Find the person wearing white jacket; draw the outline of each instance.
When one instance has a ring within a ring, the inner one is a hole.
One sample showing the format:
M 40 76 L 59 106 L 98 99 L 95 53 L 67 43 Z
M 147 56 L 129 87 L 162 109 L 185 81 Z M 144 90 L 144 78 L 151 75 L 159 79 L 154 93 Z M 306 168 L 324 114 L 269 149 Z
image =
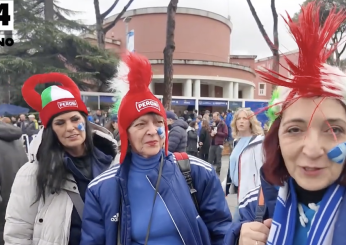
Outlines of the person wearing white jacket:
M 263 130 L 260 123 L 250 109 L 242 108 L 235 113 L 231 124 L 232 130 L 232 135 L 235 139 L 234 144 L 234 148 L 230 157 L 230 161 L 229 176 L 235 189 L 238 194 L 238 200 L 240 200 L 251 190 L 260 185 L 260 176 L 259 172 L 263 163 L 262 142 L 264 138 L 263 134 Z
M 87 119 L 87 110 L 81 98 L 78 88 L 70 78 L 63 74 L 56 73 L 34 75 L 24 83 L 22 89 L 23 97 L 32 108 L 40 112 L 40 117 L 44 127 L 34 139 L 29 147 L 29 160 L 18 172 L 13 183 L 11 192 L 5 215 L 4 237 L 5 245 L 51 245 L 55 244 L 64 245 L 80 245 L 82 217 L 86 189 L 91 180 L 108 169 L 113 165 L 116 154 L 116 142 L 110 132 L 104 128 L 90 123 Z M 62 86 L 52 86 L 45 89 L 41 96 L 34 90 L 37 83 L 51 82 L 52 81 L 60 82 Z

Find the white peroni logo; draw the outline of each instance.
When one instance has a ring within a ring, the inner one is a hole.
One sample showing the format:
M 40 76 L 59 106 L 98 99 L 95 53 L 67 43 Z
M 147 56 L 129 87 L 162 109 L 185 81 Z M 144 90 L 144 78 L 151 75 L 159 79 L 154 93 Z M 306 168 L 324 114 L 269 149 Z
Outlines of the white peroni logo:
M 70 101 L 65 101 L 57 102 L 58 108 L 60 109 L 68 107 L 78 107 L 77 101 L 75 100 L 68 100 Z
M 147 108 L 153 108 L 158 110 L 159 111 L 160 111 L 160 107 L 158 102 L 150 99 L 148 99 L 138 102 L 136 102 L 136 108 L 138 112 Z

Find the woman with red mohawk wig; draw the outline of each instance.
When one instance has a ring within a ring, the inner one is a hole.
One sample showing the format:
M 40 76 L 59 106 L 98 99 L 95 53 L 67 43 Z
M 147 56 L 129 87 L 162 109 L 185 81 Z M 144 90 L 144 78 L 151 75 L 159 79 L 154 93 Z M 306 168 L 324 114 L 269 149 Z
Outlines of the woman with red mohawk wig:
M 212 166 L 208 163 L 198 158 L 181 153 L 171 154 L 168 150 L 168 134 L 166 112 L 162 104 L 149 90 L 152 74 L 151 66 L 148 59 L 134 53 L 128 53 L 124 57 L 119 67 L 115 87 L 118 92 L 124 89 L 121 83 L 128 82 L 128 91 L 121 101 L 117 116 L 121 145 L 120 164 L 100 175 L 90 183 L 86 195 L 83 221 L 81 245 L 112 245 L 116 244 L 129 245 L 143 244 L 148 245 L 219 245 L 223 243 L 224 236 L 229 229 L 232 221 L 220 182 Z M 188 163 L 189 160 L 191 171 L 184 177 L 177 163 Z M 193 194 L 192 190 L 197 191 Z
M 337 68 L 326 64 L 327 59 L 337 47 L 327 48 L 332 36 L 346 19 L 346 13 L 333 8 L 324 22 L 320 24 L 320 3 L 312 2 L 302 8 L 297 23 L 289 17 L 286 22 L 299 48 L 299 57 L 297 65 L 285 58 L 288 64 L 287 70 L 291 70 L 293 77 L 289 78 L 281 76 L 270 70 L 258 71 L 263 80 L 278 87 L 268 108 L 271 121 L 271 126 L 263 142 L 264 162 L 261 171 L 261 186 L 249 192 L 239 204 L 240 222 L 233 223 L 231 228 L 225 239 L 225 245 L 332 245 L 342 245 L 346 244 L 344 236 L 346 223 L 346 171 L 345 167 L 346 151 L 346 75 Z

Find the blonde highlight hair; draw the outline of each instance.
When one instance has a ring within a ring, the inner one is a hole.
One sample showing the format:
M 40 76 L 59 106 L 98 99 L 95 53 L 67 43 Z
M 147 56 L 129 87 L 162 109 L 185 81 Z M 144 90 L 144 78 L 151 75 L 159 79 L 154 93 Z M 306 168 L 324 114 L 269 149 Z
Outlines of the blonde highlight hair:
M 238 130 L 236 126 L 236 122 L 241 112 L 245 112 L 247 117 L 248 119 L 249 117 L 250 127 L 252 135 L 264 135 L 264 132 L 261 126 L 261 124 L 258 120 L 256 116 L 253 111 L 249 108 L 239 108 L 234 114 L 232 122 L 231 121 L 232 135 L 233 139 L 237 139 L 238 137 Z

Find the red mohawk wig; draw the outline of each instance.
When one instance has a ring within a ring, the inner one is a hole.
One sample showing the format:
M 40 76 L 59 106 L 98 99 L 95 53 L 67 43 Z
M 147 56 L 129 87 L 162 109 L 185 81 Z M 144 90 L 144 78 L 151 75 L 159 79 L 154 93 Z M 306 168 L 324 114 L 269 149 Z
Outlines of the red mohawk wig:
M 264 81 L 271 84 L 286 87 L 280 90 L 285 92 L 279 94 L 279 98 L 275 98 L 275 104 L 268 106 L 270 107 L 274 105 L 277 109 L 277 104 L 290 101 L 294 98 L 323 96 L 324 97 L 332 97 L 342 99 L 346 91 L 346 84 L 343 77 L 346 76 L 341 71 L 326 64 L 327 59 L 333 52 L 337 48 L 337 44 L 330 48 L 326 47 L 333 35 L 345 20 L 346 16 L 345 11 L 336 11 L 336 7 L 332 9 L 323 24 L 320 20 L 320 14 L 321 4 L 314 2 L 309 2 L 306 6 L 301 8 L 301 12 L 297 21 L 293 21 L 287 14 L 285 21 L 288 26 L 290 31 L 298 46 L 299 50 L 298 64 L 295 64 L 285 56 L 283 57 L 289 66 L 284 68 L 291 71 L 292 78 L 285 77 L 269 69 L 256 71 Z

